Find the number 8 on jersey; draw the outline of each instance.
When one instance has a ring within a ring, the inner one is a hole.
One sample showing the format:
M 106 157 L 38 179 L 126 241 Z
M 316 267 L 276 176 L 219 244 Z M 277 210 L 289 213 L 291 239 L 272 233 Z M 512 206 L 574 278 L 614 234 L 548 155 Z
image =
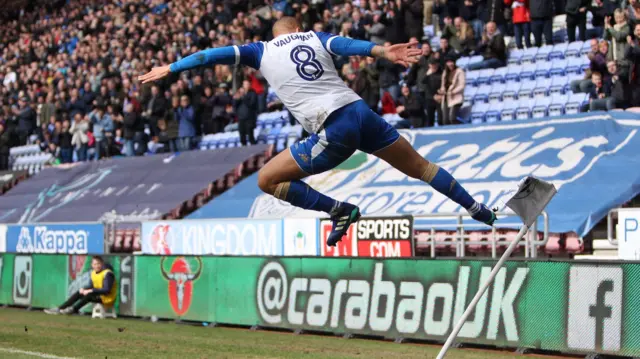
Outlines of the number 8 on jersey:
M 318 79 L 323 75 L 324 71 L 323 67 L 316 57 L 316 53 L 312 47 L 305 45 L 299 45 L 292 49 L 290 55 L 291 60 L 296 64 L 296 71 L 301 78 L 307 81 L 314 81 Z

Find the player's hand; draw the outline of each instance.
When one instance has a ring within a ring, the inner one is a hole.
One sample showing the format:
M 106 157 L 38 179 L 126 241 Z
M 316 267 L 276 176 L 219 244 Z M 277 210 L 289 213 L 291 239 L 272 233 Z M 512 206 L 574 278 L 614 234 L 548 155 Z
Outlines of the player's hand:
M 155 67 L 149 72 L 145 74 L 138 77 L 138 80 L 142 82 L 143 84 L 161 79 L 165 77 L 172 71 L 170 71 L 170 67 L 171 66 L 167 65 L 165 66 Z
M 383 56 L 388 60 L 394 63 L 402 65 L 408 67 L 412 64 L 417 63 L 422 52 L 423 51 L 416 47 L 418 43 L 417 41 L 412 41 L 414 42 L 398 44 L 387 47 L 382 48 Z

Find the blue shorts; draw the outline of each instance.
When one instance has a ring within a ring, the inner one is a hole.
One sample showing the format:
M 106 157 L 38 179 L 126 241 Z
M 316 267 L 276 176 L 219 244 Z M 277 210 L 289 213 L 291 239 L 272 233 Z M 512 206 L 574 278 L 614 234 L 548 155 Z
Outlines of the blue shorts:
M 370 109 L 364 101 L 360 100 L 343 107 L 331 113 L 324 123 L 323 127 L 317 134 L 313 134 L 290 147 L 291 154 L 301 169 L 309 174 L 317 174 L 334 168 L 350 157 L 357 149 L 370 154 L 389 146 L 399 138 L 399 133 L 381 117 Z

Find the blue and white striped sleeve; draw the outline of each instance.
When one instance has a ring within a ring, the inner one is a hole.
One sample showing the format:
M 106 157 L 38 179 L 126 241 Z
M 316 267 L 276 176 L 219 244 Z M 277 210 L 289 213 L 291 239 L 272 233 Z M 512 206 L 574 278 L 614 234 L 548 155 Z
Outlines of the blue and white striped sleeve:
M 237 46 L 230 46 L 218 48 L 213 48 L 197 52 L 170 65 L 171 72 L 179 72 L 195 68 L 201 66 L 214 65 L 219 64 L 234 65 L 243 64 L 254 68 L 259 69 L 264 47 L 263 43 L 252 43 L 247 45 Z
M 333 55 L 344 56 L 371 56 L 371 52 L 375 44 L 371 42 L 367 41 L 346 38 L 328 33 L 324 32 L 315 32 L 316 35 L 320 40 L 326 50 Z

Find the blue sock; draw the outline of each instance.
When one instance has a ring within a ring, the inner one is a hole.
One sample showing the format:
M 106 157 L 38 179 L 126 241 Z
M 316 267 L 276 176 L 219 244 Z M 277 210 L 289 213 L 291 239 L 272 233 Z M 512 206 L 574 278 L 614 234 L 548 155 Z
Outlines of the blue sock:
M 462 186 L 452 177 L 450 173 L 440 167 L 438 171 L 429 184 L 435 189 L 463 207 L 468 210 L 477 203 Z
M 337 202 L 333 199 L 317 191 L 309 186 L 305 183 L 299 180 L 291 181 L 287 192 L 285 200 L 295 206 L 300 208 L 325 212 L 329 214 Z

